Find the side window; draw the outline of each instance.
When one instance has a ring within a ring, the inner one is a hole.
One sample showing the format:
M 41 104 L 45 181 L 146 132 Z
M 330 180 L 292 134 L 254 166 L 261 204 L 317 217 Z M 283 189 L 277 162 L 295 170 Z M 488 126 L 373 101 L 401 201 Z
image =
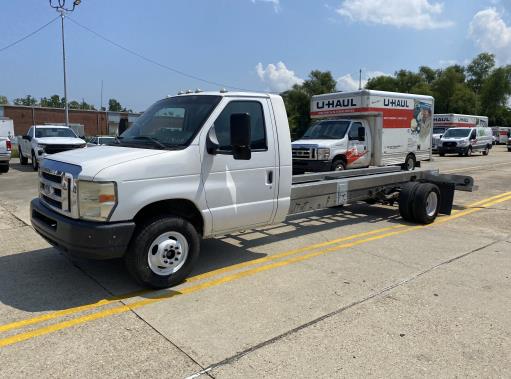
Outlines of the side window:
M 33 127 L 32 127 L 28 130 L 27 134 L 28 136 L 32 136 L 32 138 L 34 134 L 33 133 Z
M 349 133 L 349 139 L 352 140 L 357 140 L 359 139 L 358 135 L 358 131 L 359 127 L 362 127 L 362 123 L 358 122 L 356 122 L 351 125 Z
M 232 114 L 243 113 L 248 113 L 251 118 L 251 147 L 252 151 L 262 151 L 267 150 L 266 129 L 263 110 L 261 103 L 256 101 L 233 101 L 228 104 L 216 120 L 214 124 L 215 131 L 221 150 L 231 150 L 230 131 L 230 118 Z
M 91 142 L 93 144 L 97 144 L 98 142 L 97 138 L 96 137 L 92 139 Z
M 470 136 L 470 139 L 475 139 L 476 137 L 476 130 L 473 130 Z

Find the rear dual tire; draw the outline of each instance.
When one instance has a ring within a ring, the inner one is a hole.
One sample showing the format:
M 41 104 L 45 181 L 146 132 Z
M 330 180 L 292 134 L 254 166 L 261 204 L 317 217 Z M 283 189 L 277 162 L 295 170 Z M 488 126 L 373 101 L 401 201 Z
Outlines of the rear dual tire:
M 436 218 L 438 214 L 440 205 L 440 190 L 436 185 L 429 183 L 409 182 L 402 186 L 399 198 L 399 207 L 400 213 L 403 219 L 410 222 L 414 222 L 422 224 L 431 224 Z

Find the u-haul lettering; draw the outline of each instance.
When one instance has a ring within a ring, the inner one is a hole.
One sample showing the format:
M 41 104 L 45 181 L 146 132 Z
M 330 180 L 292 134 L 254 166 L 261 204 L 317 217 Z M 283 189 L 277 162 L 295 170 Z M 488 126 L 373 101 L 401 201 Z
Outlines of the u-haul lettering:
M 357 107 L 357 105 L 354 98 L 348 98 L 344 99 L 337 99 L 318 101 L 316 103 L 316 110 L 331 109 L 348 108 L 352 108 Z
M 408 108 L 410 107 L 408 101 L 408 100 L 399 99 L 389 98 L 385 98 L 384 97 L 383 102 L 384 107 L 403 108 Z

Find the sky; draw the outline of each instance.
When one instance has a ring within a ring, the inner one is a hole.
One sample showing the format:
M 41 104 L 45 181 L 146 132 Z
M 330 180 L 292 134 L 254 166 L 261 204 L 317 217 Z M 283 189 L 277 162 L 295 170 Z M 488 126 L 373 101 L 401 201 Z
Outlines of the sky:
M 511 64 L 511 0 L 153 0 L 149 1 L 121 0 L 82 0 L 65 24 L 69 100 L 84 100 L 99 107 L 101 100 L 101 81 L 104 87 L 103 104 L 110 98 L 116 98 L 122 105 L 140 112 L 157 100 L 187 89 L 217 90 L 221 88 L 281 92 L 306 79 L 311 70 L 330 70 L 337 81 L 338 90 L 358 89 L 358 75 L 361 68 L 363 81 L 375 75 L 391 74 L 400 69 L 417 70 L 422 64 L 438 69 L 454 63 L 465 64 L 482 51 L 494 53 L 499 64 Z M 59 15 L 45 0 L 4 1 L 0 2 L 0 94 L 12 99 L 29 94 L 38 98 L 55 94 L 63 95 L 62 62 L 59 20 L 18 44 L 7 49 L 2 48 L 34 31 Z M 131 51 L 126 51 L 101 38 L 97 34 Z

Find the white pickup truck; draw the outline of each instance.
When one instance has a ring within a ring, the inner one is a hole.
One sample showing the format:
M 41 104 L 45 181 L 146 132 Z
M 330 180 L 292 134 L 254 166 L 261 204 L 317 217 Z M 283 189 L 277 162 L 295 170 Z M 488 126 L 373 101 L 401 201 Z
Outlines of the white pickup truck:
M 7 173 L 9 170 L 10 165 L 9 167 L 11 157 L 11 153 L 12 145 L 10 139 L 7 137 L 0 137 L 0 173 Z
M 57 125 L 34 125 L 28 130 L 27 134 L 18 139 L 20 163 L 25 166 L 30 158 L 34 170 L 37 171 L 41 160 L 49 155 L 65 151 L 86 147 L 86 141 L 77 137 L 73 130 L 65 126 Z
M 148 109 L 113 145 L 70 151 L 47 157 L 41 163 L 38 198 L 31 201 L 31 220 L 35 230 L 57 248 L 69 255 L 97 259 L 124 258 L 130 273 L 142 285 L 157 288 L 169 287 L 185 279 L 198 259 L 201 238 L 283 222 L 288 215 L 365 200 L 380 201 L 389 204 L 398 203 L 402 217 L 410 222 L 431 223 L 439 213 L 450 214 L 455 189 L 469 191 L 473 190 L 473 179 L 467 176 L 441 175 L 435 170 L 402 171 L 399 167 L 380 167 L 338 172 L 308 174 L 293 177 L 290 132 L 284 103 L 280 95 L 248 93 L 206 92 L 179 95 L 160 100 Z

